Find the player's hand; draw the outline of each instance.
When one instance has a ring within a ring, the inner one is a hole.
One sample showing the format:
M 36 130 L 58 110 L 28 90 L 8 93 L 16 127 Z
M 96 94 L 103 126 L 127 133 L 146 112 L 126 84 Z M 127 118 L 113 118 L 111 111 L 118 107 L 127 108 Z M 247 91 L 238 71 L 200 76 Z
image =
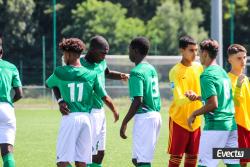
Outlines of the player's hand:
M 240 88 L 241 88 L 242 85 L 244 81 L 245 75 L 243 74 L 241 74 L 238 78 L 236 86 Z
M 199 99 L 199 97 L 194 91 L 190 90 L 184 93 L 186 94 L 184 94 L 190 101 L 194 101 Z
M 115 112 L 113 112 L 114 119 L 114 123 L 118 121 L 119 119 L 119 114 L 116 110 Z
M 196 116 L 195 118 L 194 114 L 191 114 L 190 117 L 189 116 L 187 123 L 188 121 L 188 125 L 191 130 L 192 128 L 192 124 L 194 123 Z
M 65 104 L 67 103 L 63 101 L 59 103 L 59 109 L 62 115 L 68 115 L 70 111 L 68 108 L 67 104 Z
M 127 82 L 130 76 L 129 74 L 123 73 L 121 75 L 121 79 L 122 81 L 126 81 Z
M 127 126 L 127 124 L 122 124 L 121 128 L 120 129 L 120 137 L 124 139 L 128 138 L 127 137 L 125 134 Z

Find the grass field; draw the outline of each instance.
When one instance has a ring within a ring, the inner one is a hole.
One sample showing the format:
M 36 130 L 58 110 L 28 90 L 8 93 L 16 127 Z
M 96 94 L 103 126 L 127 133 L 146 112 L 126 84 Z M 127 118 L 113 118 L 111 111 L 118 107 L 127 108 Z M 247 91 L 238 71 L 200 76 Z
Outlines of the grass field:
M 55 155 L 57 134 L 61 116 L 56 105 L 48 100 L 38 99 L 39 100 L 31 99 L 25 99 L 15 104 L 17 121 L 17 133 L 15 147 L 15 158 L 17 167 L 51 167 L 55 166 Z M 105 167 L 132 167 L 131 158 L 131 146 L 132 132 L 131 132 L 133 121 L 130 122 L 127 131 L 128 139 L 124 140 L 119 137 L 119 129 L 122 121 L 128 109 L 130 102 L 126 97 L 121 99 L 115 99 L 115 103 L 120 111 L 120 118 L 119 122 L 114 124 L 111 112 L 106 108 L 107 122 L 107 141 L 106 154 L 103 165 Z M 166 153 L 166 149 L 168 141 L 167 107 L 169 103 L 163 100 L 163 106 L 161 112 L 163 122 L 158 143 L 157 146 L 153 163 L 153 167 L 160 167 L 167 166 L 168 156 Z M 0 161 L 0 166 L 2 166 L 2 161 Z

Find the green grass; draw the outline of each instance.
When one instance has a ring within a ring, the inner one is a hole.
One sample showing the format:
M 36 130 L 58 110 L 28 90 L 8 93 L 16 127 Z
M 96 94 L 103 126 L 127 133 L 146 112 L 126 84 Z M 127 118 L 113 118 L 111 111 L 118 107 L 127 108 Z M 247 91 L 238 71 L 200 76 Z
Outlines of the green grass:
M 51 167 L 55 166 L 55 155 L 57 135 L 61 116 L 57 108 L 57 105 L 51 102 L 49 98 L 47 99 L 26 99 L 22 100 L 16 104 L 17 132 L 14 157 L 15 155 L 16 167 Z M 127 133 L 128 139 L 125 140 L 120 138 L 119 133 L 121 122 L 127 112 L 130 102 L 127 98 L 115 99 L 115 103 L 119 109 L 120 115 L 120 119 L 118 123 L 113 123 L 113 118 L 111 112 L 106 108 L 107 122 L 107 142 L 106 153 L 103 165 L 105 167 L 132 167 L 131 159 L 132 139 L 132 130 L 133 121 L 129 122 Z M 153 167 L 160 167 L 167 166 L 168 156 L 166 153 L 166 149 L 168 142 L 168 124 L 167 122 L 168 114 L 167 114 L 169 103 L 164 100 L 161 112 L 162 118 L 162 127 L 160 133 L 160 137 L 157 146 L 153 163 Z M 0 160 L 0 166 L 3 164 Z

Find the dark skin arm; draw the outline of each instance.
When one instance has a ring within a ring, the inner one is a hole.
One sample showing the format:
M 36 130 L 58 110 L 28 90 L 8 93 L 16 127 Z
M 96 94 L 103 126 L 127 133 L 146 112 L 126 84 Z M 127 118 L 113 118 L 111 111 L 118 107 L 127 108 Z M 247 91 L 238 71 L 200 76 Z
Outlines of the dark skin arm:
M 104 102 L 112 112 L 114 117 L 114 122 L 117 122 L 119 119 L 119 114 L 116 109 L 112 101 L 111 97 L 107 96 L 104 96 L 102 99 Z
M 133 118 L 136 113 L 136 112 L 142 104 L 142 97 L 140 96 L 136 96 L 138 97 L 134 97 L 134 98 L 133 102 L 132 102 L 128 112 L 123 120 L 120 130 L 120 134 L 121 138 L 125 139 L 128 137 L 125 134 L 127 126 L 127 123 Z
M 20 87 L 15 87 L 13 88 L 15 92 L 15 94 L 12 100 L 14 103 L 22 98 L 23 96 L 22 88 Z
M 195 120 L 196 116 L 202 115 L 209 112 L 213 112 L 214 110 L 218 108 L 218 101 L 217 96 L 211 96 L 210 98 L 209 96 L 207 103 L 201 108 L 193 112 L 189 118 L 188 119 L 188 124 L 191 130 L 192 128 L 191 124 L 192 126 L 192 124 Z
M 105 73 L 105 77 L 109 79 L 118 80 L 122 80 L 127 81 L 129 77 L 129 74 L 119 72 L 115 71 L 112 71 L 108 69 L 110 68 L 106 68 Z
M 59 109 L 62 115 L 68 115 L 70 111 L 69 110 L 67 105 L 65 101 L 60 101 L 58 105 L 59 105 Z M 61 94 L 59 88 L 57 87 L 53 87 L 53 89 L 52 89 L 55 96 L 57 100 L 61 98 Z

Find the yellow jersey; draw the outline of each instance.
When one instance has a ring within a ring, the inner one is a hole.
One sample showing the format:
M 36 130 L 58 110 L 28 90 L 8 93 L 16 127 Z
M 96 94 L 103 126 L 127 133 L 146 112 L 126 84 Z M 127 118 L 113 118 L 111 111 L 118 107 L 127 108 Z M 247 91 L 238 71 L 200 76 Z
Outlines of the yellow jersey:
M 236 123 L 241 126 L 250 131 L 250 104 L 249 106 L 250 98 L 250 85 L 249 81 L 247 77 L 245 77 L 242 85 L 241 88 L 240 88 L 236 86 L 237 84 L 238 76 L 235 75 L 229 72 L 228 75 L 231 80 L 232 84 L 233 94 L 234 98 L 235 110 L 235 115 Z
M 172 120 L 179 125 L 189 131 L 194 131 L 200 127 L 201 123 L 201 118 L 199 115 L 195 120 L 195 121 L 192 125 L 192 129 L 188 128 L 187 120 L 192 113 L 196 110 L 202 107 L 202 102 L 197 100 L 195 101 L 191 101 L 184 95 L 187 91 L 191 90 L 197 94 L 197 95 L 201 95 L 200 82 L 200 76 L 203 71 L 203 69 L 202 65 L 196 62 L 193 62 L 191 66 L 187 67 L 180 63 L 176 64 L 170 71 L 169 74 L 169 78 L 173 95 L 173 99 L 169 109 L 169 114 Z

